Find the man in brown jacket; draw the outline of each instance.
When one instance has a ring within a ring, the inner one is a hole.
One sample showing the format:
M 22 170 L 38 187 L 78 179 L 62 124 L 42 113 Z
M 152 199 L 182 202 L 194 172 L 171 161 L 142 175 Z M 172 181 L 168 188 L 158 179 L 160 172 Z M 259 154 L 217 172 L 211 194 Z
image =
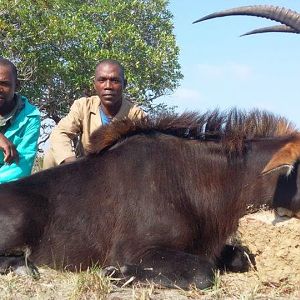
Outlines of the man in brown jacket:
M 85 97 L 75 100 L 67 116 L 60 121 L 54 129 L 50 136 L 50 146 L 44 157 L 43 168 L 45 169 L 76 160 L 76 155 L 73 143 L 74 139 L 79 138 L 80 152 L 85 155 L 85 150 L 89 142 L 89 138 L 92 132 L 100 126 L 108 124 L 113 120 L 125 117 L 134 118 L 140 118 L 145 115 L 142 110 L 132 103 L 123 97 L 123 92 L 126 85 L 126 80 L 124 74 L 124 70 L 121 64 L 117 61 L 109 59 L 104 59 L 96 67 L 94 82 L 94 87 L 98 96 Z

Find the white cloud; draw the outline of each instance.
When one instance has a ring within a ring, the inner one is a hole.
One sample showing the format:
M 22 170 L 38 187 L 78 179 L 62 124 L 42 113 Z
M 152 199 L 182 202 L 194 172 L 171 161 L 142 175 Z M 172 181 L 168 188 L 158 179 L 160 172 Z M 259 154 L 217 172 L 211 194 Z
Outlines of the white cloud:
M 197 69 L 201 78 L 212 79 L 216 79 L 221 80 L 219 79 L 240 80 L 247 80 L 252 77 L 253 71 L 251 67 L 247 65 L 243 64 L 233 63 L 227 63 L 223 65 L 219 65 L 199 64 L 197 68 Z
M 181 101 L 185 101 L 186 100 L 190 101 L 194 101 L 197 100 L 198 102 L 201 95 L 199 91 L 199 90 L 184 88 L 178 88 L 173 95 L 173 97 Z
M 199 107 L 201 103 L 203 100 L 203 98 L 199 90 L 186 88 L 182 87 L 179 87 L 172 95 L 163 97 L 157 99 L 157 102 L 162 102 L 167 104 L 170 106 L 177 106 L 179 111 L 188 110 L 192 110 L 196 108 L 194 107 Z

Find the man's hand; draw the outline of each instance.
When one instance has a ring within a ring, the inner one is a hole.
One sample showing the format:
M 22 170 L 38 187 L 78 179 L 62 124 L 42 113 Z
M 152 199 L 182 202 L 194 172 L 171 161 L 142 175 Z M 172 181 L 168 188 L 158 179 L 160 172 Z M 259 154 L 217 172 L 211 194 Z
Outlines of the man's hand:
M 4 154 L 4 162 L 9 165 L 14 162 L 18 163 L 19 159 L 19 155 L 14 144 L 10 141 L 1 133 L 0 134 L 0 150 L 2 150 Z

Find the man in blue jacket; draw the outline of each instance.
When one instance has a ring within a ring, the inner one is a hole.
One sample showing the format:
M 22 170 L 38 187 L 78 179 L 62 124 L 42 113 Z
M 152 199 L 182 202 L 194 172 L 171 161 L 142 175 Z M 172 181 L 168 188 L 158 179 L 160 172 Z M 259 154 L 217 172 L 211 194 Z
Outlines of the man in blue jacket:
M 40 129 L 40 114 L 37 108 L 30 104 L 26 97 L 17 94 L 16 91 L 19 87 L 19 83 L 17 74 L 17 70 L 14 64 L 8 60 L 0 57 L 0 184 L 18 179 L 25 176 L 30 175 L 37 151 L 37 145 Z

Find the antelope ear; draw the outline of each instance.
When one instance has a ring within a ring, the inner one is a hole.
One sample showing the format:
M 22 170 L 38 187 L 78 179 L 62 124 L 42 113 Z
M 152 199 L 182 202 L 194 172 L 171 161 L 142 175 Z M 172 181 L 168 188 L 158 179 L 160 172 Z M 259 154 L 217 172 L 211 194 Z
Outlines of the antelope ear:
M 273 166 L 269 166 L 269 163 L 264 169 L 261 174 L 263 176 L 270 174 L 274 172 L 278 172 L 278 174 L 280 174 L 288 176 L 292 171 L 294 167 L 293 164 L 284 164 Z
M 286 170 L 286 175 L 289 175 L 293 168 L 296 162 L 299 160 L 300 156 L 300 141 L 295 141 L 297 142 L 291 142 L 287 144 L 283 147 L 277 152 L 275 153 L 271 159 L 264 168 L 261 174 L 265 175 L 278 170 L 283 169 L 282 171 Z

